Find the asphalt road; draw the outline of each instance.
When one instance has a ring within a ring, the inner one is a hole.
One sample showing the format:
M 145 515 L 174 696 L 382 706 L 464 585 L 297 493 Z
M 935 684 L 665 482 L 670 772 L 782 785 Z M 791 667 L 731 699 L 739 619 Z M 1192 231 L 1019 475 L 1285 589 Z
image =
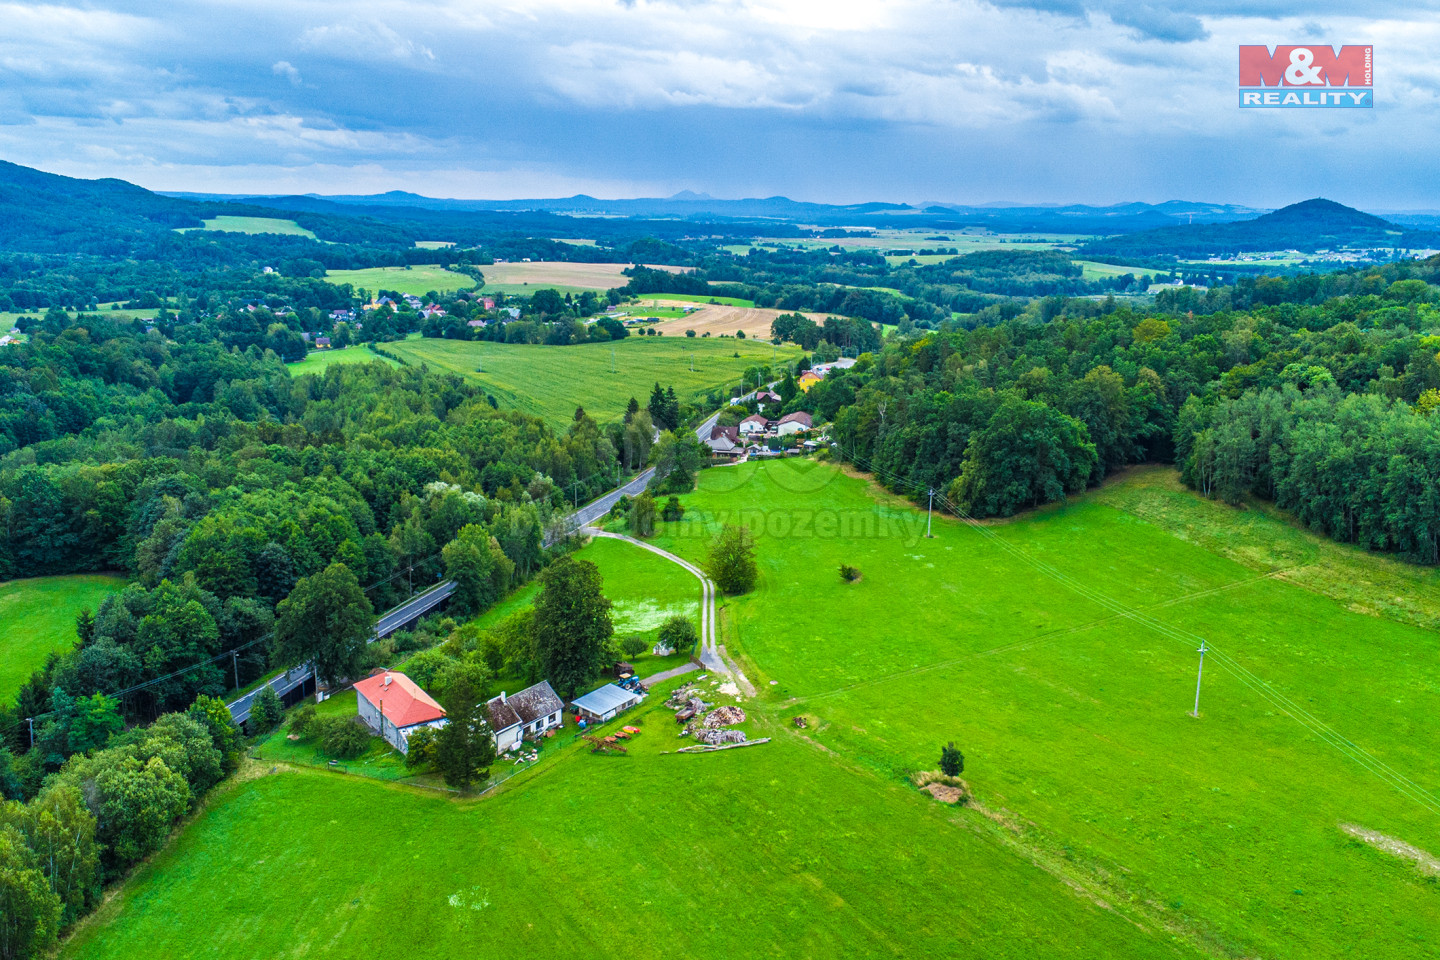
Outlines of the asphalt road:
M 287 693 L 313 676 L 313 666 L 309 663 L 305 663 L 271 679 L 268 684 L 275 690 L 277 695 L 282 697 Z M 264 687 L 257 688 L 227 705 L 235 724 L 243 723 L 248 717 L 255 699 Z
M 382 637 L 392 633 L 409 621 L 425 613 L 450 596 L 455 590 L 454 581 L 446 581 L 427 592 L 416 596 L 382 615 L 376 622 L 376 637 Z

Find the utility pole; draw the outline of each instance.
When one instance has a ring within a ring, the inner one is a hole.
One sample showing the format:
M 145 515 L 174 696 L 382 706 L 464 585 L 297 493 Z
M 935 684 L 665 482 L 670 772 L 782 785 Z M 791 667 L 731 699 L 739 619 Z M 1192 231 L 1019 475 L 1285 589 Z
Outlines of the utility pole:
M 29 731 L 29 738 L 30 748 L 33 749 L 34 745 L 33 718 L 27 718 L 27 722 Z
M 237 651 L 232 650 L 232 668 L 234 672 L 235 688 L 238 692 L 240 688 L 238 677 L 238 656 Z
M 929 504 L 927 511 L 927 529 L 926 538 L 932 538 L 931 527 L 931 523 L 933 516 L 933 501 L 935 493 L 933 487 L 928 489 Z
M 1202 638 L 1202 644 L 1198 651 L 1200 655 L 1199 668 L 1197 675 L 1197 684 L 1194 711 L 1192 713 L 1193 717 L 1198 718 L 1198 708 L 1200 695 L 1201 683 L 1203 676 L 1203 666 L 1205 653 L 1207 652 L 1207 646 Z

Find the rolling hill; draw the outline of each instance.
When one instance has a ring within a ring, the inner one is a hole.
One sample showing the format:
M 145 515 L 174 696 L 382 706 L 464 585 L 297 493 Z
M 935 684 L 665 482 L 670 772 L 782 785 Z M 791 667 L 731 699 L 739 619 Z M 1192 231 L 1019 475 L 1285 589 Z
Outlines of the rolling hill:
M 1241 253 L 1291 249 L 1306 252 L 1330 249 L 1391 247 L 1409 249 L 1440 245 L 1440 233 L 1408 228 L 1326 199 L 1316 197 L 1252 219 L 1228 223 L 1170 226 L 1096 240 L 1080 248 L 1083 255 L 1138 258 L 1170 257 L 1178 259 L 1192 259 Z

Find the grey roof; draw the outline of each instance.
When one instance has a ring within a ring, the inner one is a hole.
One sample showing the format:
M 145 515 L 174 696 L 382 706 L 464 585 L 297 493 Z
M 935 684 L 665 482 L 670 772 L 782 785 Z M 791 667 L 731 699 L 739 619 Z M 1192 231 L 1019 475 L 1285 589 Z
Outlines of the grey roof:
M 638 699 L 638 695 L 624 689 L 614 684 L 607 684 L 575 700 L 572 704 L 577 708 L 582 708 L 591 713 L 602 715 Z
M 564 706 L 547 681 L 543 681 L 504 698 L 496 697 L 487 702 L 487 711 L 490 717 L 490 724 L 493 730 L 500 731 L 521 723 L 528 724 L 547 716 L 563 711 Z
M 522 722 L 530 723 L 563 710 L 565 706 L 546 680 L 534 685 L 508 697 L 508 705 L 519 717 Z

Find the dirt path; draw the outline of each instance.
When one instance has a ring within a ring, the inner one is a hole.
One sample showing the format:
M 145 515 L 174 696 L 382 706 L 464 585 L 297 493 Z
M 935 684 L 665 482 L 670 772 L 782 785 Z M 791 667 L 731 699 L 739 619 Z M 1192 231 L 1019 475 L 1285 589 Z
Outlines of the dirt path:
M 708 671 L 719 674 L 729 675 L 731 670 L 722 657 L 716 640 L 715 585 L 701 569 L 688 561 L 657 547 L 635 538 L 594 528 L 586 528 L 585 532 L 593 536 L 604 537 L 624 541 L 656 554 L 684 568 L 700 581 L 702 589 L 701 632 L 701 650 L 700 659 Z

